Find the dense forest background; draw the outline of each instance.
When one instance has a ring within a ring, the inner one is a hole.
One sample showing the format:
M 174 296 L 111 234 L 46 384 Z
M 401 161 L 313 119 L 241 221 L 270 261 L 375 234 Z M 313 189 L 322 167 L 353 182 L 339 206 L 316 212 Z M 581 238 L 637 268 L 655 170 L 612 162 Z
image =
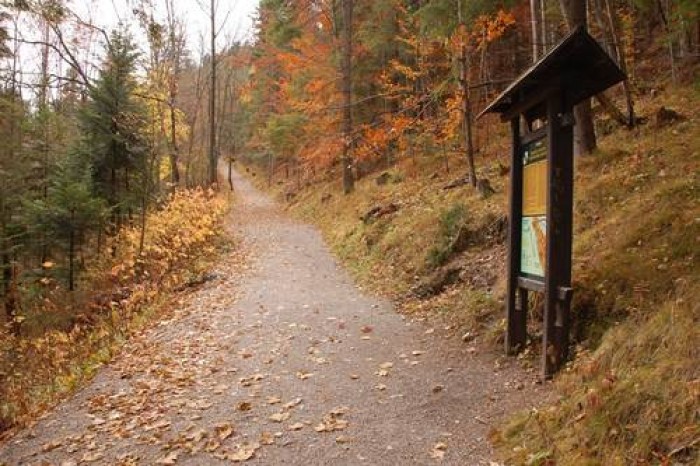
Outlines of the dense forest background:
M 478 154 L 501 140 L 494 117 L 475 122 L 475 114 L 509 82 L 552 47 L 573 27 L 586 25 L 628 74 L 628 81 L 610 94 L 596 97 L 603 111 L 617 123 L 631 128 L 637 123 L 633 94 L 653 91 L 645 80 L 644 57 L 654 55 L 671 81 L 687 79 L 688 64 L 697 60 L 699 47 L 698 5 L 692 1 L 591 1 L 587 11 L 585 2 L 525 1 L 484 2 L 468 1 L 291 2 L 266 0 L 260 3 L 256 30 L 249 42 L 232 43 L 212 56 L 209 42 L 186 43 L 185 23 L 168 0 L 167 17 L 158 17 L 151 1 L 134 4 L 132 26 L 106 32 L 76 16 L 69 3 L 55 1 L 3 2 L 2 133 L 2 257 L 3 291 L 7 319 L 13 320 L 24 278 L 49 275 L 71 291 L 87 258 L 106 251 L 105 243 L 124 226 L 146 221 L 146 213 L 177 187 L 209 186 L 216 181 L 215 161 L 240 158 L 300 183 L 338 172 L 348 193 L 355 179 L 404 159 L 467 160 L 471 184 L 487 192 L 489 181 L 477 175 Z M 578 108 L 577 151 L 589 154 L 596 146 L 589 103 Z M 38 68 L 25 69 L 22 53 L 29 49 L 42 57 Z M 80 49 L 93 50 L 102 47 L 98 64 Z M 28 26 L 40 35 L 21 33 Z M 135 37 L 148 39 L 138 48 Z
M 230 190 L 233 162 L 239 162 L 263 184 L 278 187 L 287 201 L 298 199 L 308 187 L 324 206 L 355 191 L 359 183 L 382 171 L 378 184 L 400 183 L 404 177 L 423 177 L 426 183 L 452 178 L 451 188 L 465 186 L 474 192 L 473 205 L 452 207 L 435 223 L 443 230 L 424 265 L 407 267 L 405 275 L 429 274 L 448 263 L 465 213 L 501 189 L 509 155 L 505 129 L 495 116 L 476 117 L 489 101 L 576 27 L 586 27 L 627 74 L 626 82 L 576 108 L 576 151 L 592 171 L 613 160 L 598 151 L 600 138 L 623 130 L 625 140 L 635 138 L 634 130 L 656 120 L 680 121 L 685 117 L 669 109 L 652 114 L 644 104 L 667 88 L 697 89 L 700 54 L 700 4 L 694 0 L 298 0 L 261 0 L 252 35 L 220 47 L 222 28 L 228 17 L 225 2 L 201 3 L 212 24 L 209 36 L 194 44 L 172 0 L 133 0 L 130 21 L 113 31 L 103 30 L 76 14 L 73 2 L 61 0 L 4 0 L 0 2 L 0 259 L 2 319 L 2 403 L 0 430 L 13 426 L 32 408 L 27 388 L 51 377 L 69 374 L 68 363 L 85 346 L 84 356 L 97 348 L 106 331 L 126 325 L 127 315 L 158 295 L 192 279 L 184 264 L 204 250 L 211 254 L 216 225 L 226 208 L 216 192 Z M 577 308 L 614 307 L 590 279 Z M 681 447 L 699 435 L 691 415 L 680 420 L 667 416 L 689 430 L 681 438 L 663 438 L 665 452 L 676 439 Z M 368 214 L 365 223 L 400 208 L 389 203 Z M 371 250 L 379 233 L 367 230 L 357 234 Z M 605 315 L 595 342 L 620 314 Z M 583 228 L 592 225 L 596 214 L 583 208 Z M 649 455 L 655 450 L 651 439 L 641 449 Z M 28 55 L 40 57 L 38 64 L 27 65 Z M 483 224 L 493 226 L 498 219 L 491 214 Z M 635 284 L 620 284 L 620 295 Z M 211 212 L 195 219 L 191 211 Z M 483 298 L 466 304 L 485 306 Z M 683 274 L 669 274 L 668 284 Z M 683 272 L 695 270 L 692 259 Z M 669 296 L 670 284 L 659 295 Z

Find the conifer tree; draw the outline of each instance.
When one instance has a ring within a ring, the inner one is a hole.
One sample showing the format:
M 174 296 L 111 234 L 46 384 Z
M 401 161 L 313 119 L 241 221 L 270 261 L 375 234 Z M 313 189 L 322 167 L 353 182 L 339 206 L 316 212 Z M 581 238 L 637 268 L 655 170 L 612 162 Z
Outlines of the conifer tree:
M 135 62 L 138 56 L 131 37 L 124 32 L 114 32 L 111 37 L 103 67 L 98 78 L 90 90 L 89 99 L 80 118 L 81 126 L 85 135 L 84 144 L 89 156 L 95 193 L 106 202 L 112 213 L 112 222 L 116 228 L 121 225 L 125 213 L 131 215 L 133 210 L 140 200 L 138 187 L 146 184 L 145 175 L 146 159 L 148 152 L 147 143 L 141 132 L 145 119 L 143 104 L 134 95 L 136 84 L 134 76 Z
M 86 240 L 88 233 L 100 227 L 107 212 L 104 200 L 93 196 L 89 166 L 81 161 L 82 157 L 77 151 L 73 151 L 52 171 L 46 198 L 37 199 L 26 206 L 27 224 L 38 230 L 48 233 L 48 237 L 52 239 L 51 246 L 60 250 L 67 263 L 65 268 L 67 288 L 71 291 L 75 289 L 77 270 L 75 258 Z

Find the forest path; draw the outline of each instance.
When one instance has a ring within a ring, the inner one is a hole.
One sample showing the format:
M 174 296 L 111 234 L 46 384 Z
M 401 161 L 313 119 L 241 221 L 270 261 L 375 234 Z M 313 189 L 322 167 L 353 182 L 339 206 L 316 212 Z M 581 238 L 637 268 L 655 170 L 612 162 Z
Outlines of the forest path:
M 362 293 L 330 254 L 317 230 L 289 219 L 276 204 L 236 173 L 234 179 L 238 200 L 229 220 L 249 258 L 249 266 L 242 266 L 238 252 L 224 258 L 215 272 L 218 277 L 187 297 L 171 319 L 157 325 L 129 343 L 127 348 L 98 374 L 92 383 L 32 427 L 0 447 L 0 465 L 151 464 L 213 465 L 239 461 L 259 465 L 404 465 L 413 464 L 490 465 L 491 453 L 487 437 L 491 425 L 508 412 L 534 404 L 546 394 L 546 388 L 531 383 L 532 379 L 512 364 L 446 335 L 445 331 L 398 315 L 389 303 Z

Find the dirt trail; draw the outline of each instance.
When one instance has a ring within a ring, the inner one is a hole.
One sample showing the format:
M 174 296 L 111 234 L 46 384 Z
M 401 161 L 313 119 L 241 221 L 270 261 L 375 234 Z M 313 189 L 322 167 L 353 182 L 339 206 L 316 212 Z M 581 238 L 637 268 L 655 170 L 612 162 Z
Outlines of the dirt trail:
M 491 425 L 511 409 L 524 408 L 546 395 L 545 388 L 533 384 L 529 375 L 454 338 L 447 338 L 443 329 L 407 319 L 395 313 L 389 303 L 362 293 L 334 259 L 314 228 L 289 220 L 270 200 L 237 174 L 234 180 L 239 199 L 230 221 L 248 251 L 250 267 L 242 267 L 235 253 L 216 269 L 218 278 L 186 298 L 174 316 L 129 343 L 127 348 L 86 387 L 35 425 L 0 447 L 0 464 L 158 464 L 211 465 L 246 459 L 246 465 L 400 465 L 411 464 L 490 465 L 491 453 L 486 437 Z

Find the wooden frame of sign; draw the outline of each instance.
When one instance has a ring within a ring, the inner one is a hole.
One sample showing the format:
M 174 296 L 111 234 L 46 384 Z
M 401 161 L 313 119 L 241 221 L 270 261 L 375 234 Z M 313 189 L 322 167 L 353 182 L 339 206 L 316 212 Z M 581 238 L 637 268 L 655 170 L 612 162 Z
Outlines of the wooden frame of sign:
M 571 302 L 573 294 L 572 280 L 573 188 L 574 175 L 573 150 L 574 105 L 625 79 L 624 74 L 612 59 L 583 28 L 578 28 L 522 75 L 479 115 L 499 112 L 503 121 L 511 123 L 512 143 L 510 178 L 510 191 L 507 308 L 506 353 L 514 354 L 526 347 L 529 294 L 535 292 L 544 294 L 544 312 L 542 354 L 542 376 L 550 378 L 568 357 Z

